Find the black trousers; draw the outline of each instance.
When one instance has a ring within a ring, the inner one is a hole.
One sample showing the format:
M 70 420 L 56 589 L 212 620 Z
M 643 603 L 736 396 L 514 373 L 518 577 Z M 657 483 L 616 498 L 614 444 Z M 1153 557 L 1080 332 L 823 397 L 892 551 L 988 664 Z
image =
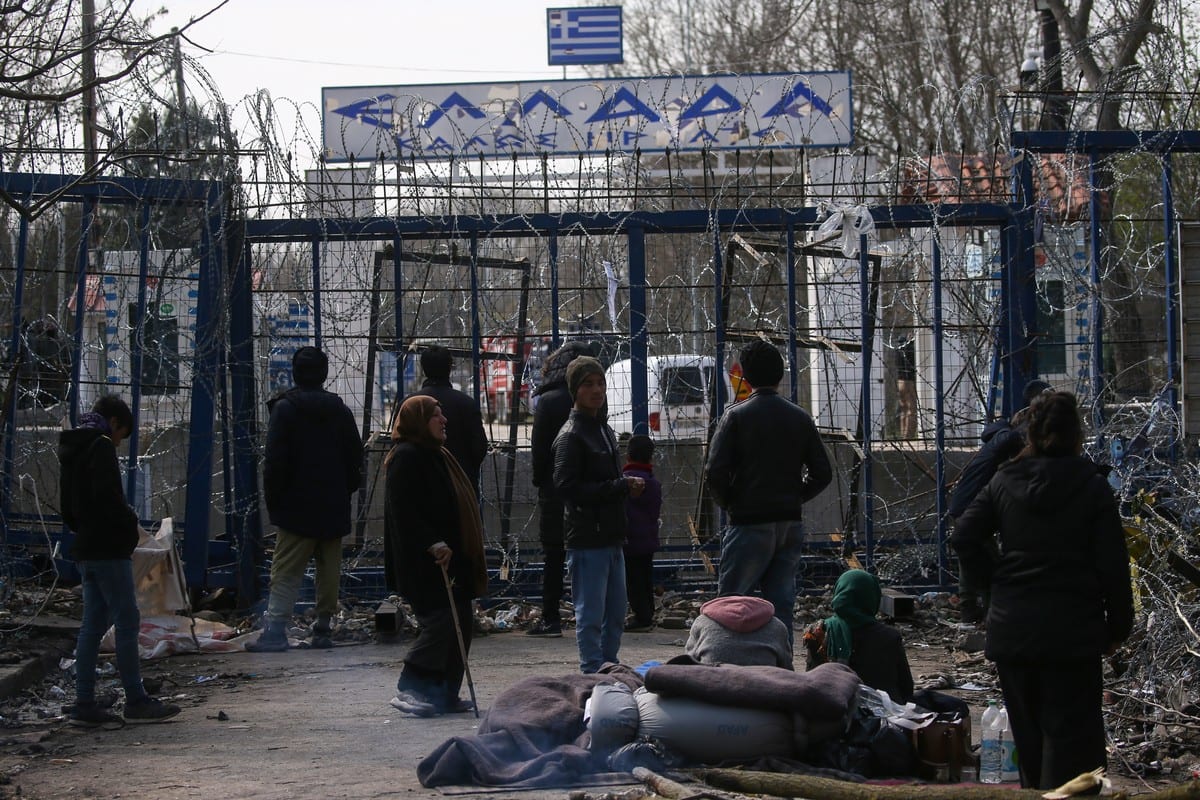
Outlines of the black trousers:
M 1009 717 L 1009 723 L 1017 750 L 1022 788 L 1052 789 L 1081 774 L 1107 765 L 1102 710 L 1103 677 L 1101 659 L 1097 658 L 1034 665 L 997 661 L 996 666 Z
M 639 628 L 653 624 L 654 604 L 653 577 L 653 554 L 647 555 L 625 555 L 627 598 L 634 617 L 635 623 Z
M 560 500 L 542 497 L 539 501 L 539 537 L 543 548 L 544 560 L 542 580 L 542 617 L 546 622 L 561 623 L 560 605 L 564 592 L 564 571 L 566 559 L 564 543 L 564 506 Z
M 414 689 L 424 692 L 443 688 L 448 699 L 452 701 L 457 698 L 465 675 L 465 667 L 454 619 L 456 613 L 463 638 L 463 646 L 469 656 L 473 631 L 472 600 L 464 594 L 454 591 L 454 608 L 449 605 L 426 612 L 414 612 L 419 624 L 419 633 L 405 657 L 405 666 L 398 684 L 399 690 Z

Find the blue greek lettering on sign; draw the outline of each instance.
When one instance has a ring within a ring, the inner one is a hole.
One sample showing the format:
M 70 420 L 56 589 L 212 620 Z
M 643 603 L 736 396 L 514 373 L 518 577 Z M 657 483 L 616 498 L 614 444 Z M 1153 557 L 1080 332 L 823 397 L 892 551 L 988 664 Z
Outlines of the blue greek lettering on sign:
M 847 146 L 853 144 L 851 81 L 848 71 L 717 76 L 688 76 L 554 81 L 515 83 L 324 88 L 322 92 L 324 150 L 327 161 L 367 161 L 379 159 L 446 159 L 452 157 L 501 155 L 562 156 L 620 151 L 725 150 L 753 147 L 790 148 Z

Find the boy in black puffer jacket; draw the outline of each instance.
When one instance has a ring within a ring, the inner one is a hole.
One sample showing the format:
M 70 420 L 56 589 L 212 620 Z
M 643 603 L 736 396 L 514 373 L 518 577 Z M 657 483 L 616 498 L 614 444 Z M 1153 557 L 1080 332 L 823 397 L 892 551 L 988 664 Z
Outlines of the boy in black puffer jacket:
M 134 429 L 133 413 L 121 398 L 110 395 L 99 398 L 91 412 L 81 415 L 79 427 L 61 433 L 59 445 L 61 503 L 63 519 L 76 536 L 71 551 L 82 577 L 83 613 L 76 649 L 76 703 L 68 711 L 69 723 L 81 727 L 120 726 L 122 721 L 99 707 L 95 700 L 95 671 L 100 643 L 109 626 L 114 625 L 117 665 L 125 692 L 125 722 L 158 722 L 178 714 L 181 708 L 148 697 L 141 680 L 138 642 L 140 615 L 137 607 L 131 557 L 138 543 L 140 530 L 137 516 L 125 500 L 116 450 Z

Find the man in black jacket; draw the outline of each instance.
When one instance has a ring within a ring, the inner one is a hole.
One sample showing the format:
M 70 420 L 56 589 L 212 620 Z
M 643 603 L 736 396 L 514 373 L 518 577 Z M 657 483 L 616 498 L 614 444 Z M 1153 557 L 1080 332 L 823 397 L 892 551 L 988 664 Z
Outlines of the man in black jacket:
M 728 513 L 728 524 L 724 532 L 718 582 L 719 595 L 750 595 L 756 588 L 775 606 L 775 614 L 788 629 L 789 645 L 794 645 L 793 619 L 796 594 L 796 574 L 802 554 L 803 536 L 801 506 L 821 492 L 833 480 L 830 462 L 812 418 L 803 410 L 777 393 L 785 368 L 779 351 L 768 342 L 756 339 L 742 348 L 739 357 L 744 379 L 754 390 L 748 398 L 727 408 L 719 422 L 710 446 L 704 474 L 715 500 Z
M 318 347 L 300 347 L 293 357 L 293 388 L 268 403 L 271 414 L 267 432 L 263 476 L 264 494 L 270 521 L 278 530 L 272 562 L 269 599 L 262 635 L 246 649 L 255 652 L 279 652 L 289 649 L 286 627 L 291 617 L 309 559 L 316 559 L 316 616 L 310 647 L 331 648 L 331 620 L 337 610 L 341 560 L 341 539 L 351 531 L 351 496 L 359 487 L 362 476 L 362 444 L 353 415 L 338 396 L 321 388 L 328 374 L 328 358 Z
M 604 663 L 617 663 L 627 603 L 623 549 L 626 530 L 625 497 L 638 497 L 645 489 L 645 479 L 623 474 L 616 436 L 605 421 L 606 382 L 603 367 L 591 356 L 579 356 L 567 368 L 567 385 L 575 402 L 571 414 L 554 441 L 554 486 L 564 505 L 564 534 L 576 621 L 576 636 L 582 673 L 596 673 Z
M 543 379 L 537 391 L 538 402 L 535 409 L 531 437 L 533 485 L 538 489 L 539 536 L 543 551 L 542 596 L 542 615 L 526 632 L 530 636 L 553 638 L 562 637 L 560 606 L 563 593 L 563 574 L 566 558 L 563 534 L 563 504 L 554 487 L 553 476 L 554 466 L 553 445 L 555 438 L 570 415 L 573 403 L 566 381 L 567 368 L 577 356 L 588 354 L 586 346 L 581 343 L 569 342 L 547 356 L 543 369 Z
M 81 416 L 79 427 L 61 433 L 59 447 L 61 504 L 63 519 L 76 536 L 71 551 L 82 577 L 83 613 L 76 650 L 76 704 L 67 712 L 70 724 L 83 727 L 120 726 L 122 721 L 100 708 L 95 701 L 95 670 L 100 642 L 110 625 L 114 626 L 117 665 L 125 692 L 124 720 L 130 722 L 157 722 L 179 714 L 180 708 L 149 697 L 141 682 L 138 641 L 140 619 L 130 558 L 139 541 L 139 519 L 127 503 L 122 487 L 117 450 L 134 428 L 133 414 L 121 398 L 109 394 L 98 399 L 90 412 Z
M 441 345 L 432 345 L 422 350 L 420 362 L 425 378 L 420 390 L 413 394 L 429 396 L 437 400 L 447 421 L 445 447 L 451 453 L 472 482 L 478 500 L 480 497 L 480 470 L 488 449 L 488 441 L 478 403 L 469 395 L 452 387 L 450 378 L 454 360 L 449 349 Z
M 1047 382 L 1035 379 L 1028 383 L 1023 392 L 1024 407 L 1013 415 L 1012 420 L 998 419 L 986 425 L 981 436 L 982 445 L 960 473 L 948 503 L 947 511 L 952 519 L 958 520 L 983 488 L 988 484 L 1000 465 L 1017 455 L 1025 445 L 1028 411 L 1033 400 L 1051 388 Z M 959 604 L 961 622 L 974 625 L 985 621 L 991 591 L 986 582 L 959 561 Z M 993 547 L 993 555 L 998 558 L 998 552 Z

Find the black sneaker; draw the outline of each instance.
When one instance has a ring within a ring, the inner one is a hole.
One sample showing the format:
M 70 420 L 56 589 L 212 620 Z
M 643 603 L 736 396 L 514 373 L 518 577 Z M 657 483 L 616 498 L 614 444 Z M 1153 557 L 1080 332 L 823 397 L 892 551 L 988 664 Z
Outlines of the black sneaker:
M 563 634 L 560 622 L 549 622 L 544 619 L 540 619 L 526 631 L 526 635 L 530 636 L 548 638 L 561 638 Z
M 91 703 L 77 703 L 67 708 L 67 715 L 68 723 L 73 726 L 87 728 L 102 728 L 108 730 L 114 730 L 123 727 L 125 723 L 121 718 L 106 711 L 93 702 Z
M 635 622 L 625 625 L 624 631 L 628 633 L 646 633 L 654 631 L 655 627 L 654 623 L 642 624 Z
M 258 653 L 263 652 L 270 653 L 287 651 L 290 646 L 289 640 L 283 627 L 274 625 L 268 624 L 259 635 L 258 639 L 245 645 L 245 650 Z
M 330 649 L 335 646 L 331 636 L 327 634 L 313 633 L 308 646 L 312 649 Z
M 124 720 L 130 723 L 156 723 L 164 721 L 178 714 L 181 710 L 179 706 L 163 702 L 153 698 L 148 697 L 139 701 L 127 702 L 124 711 Z

